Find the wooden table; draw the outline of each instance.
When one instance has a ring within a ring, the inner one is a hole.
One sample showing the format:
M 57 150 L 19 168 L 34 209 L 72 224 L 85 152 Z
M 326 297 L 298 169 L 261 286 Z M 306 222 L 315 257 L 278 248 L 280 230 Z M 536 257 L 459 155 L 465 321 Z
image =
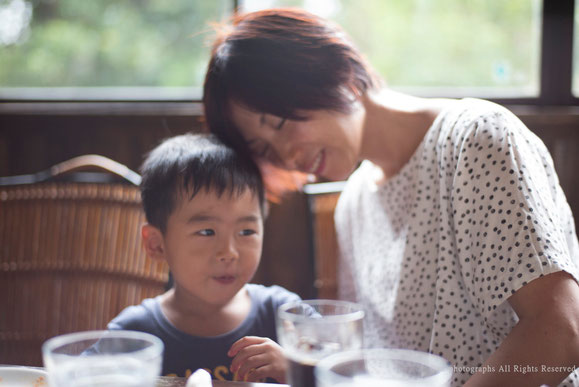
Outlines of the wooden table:
M 222 381 L 213 380 L 213 387 L 285 387 L 290 387 L 285 384 L 256 383 L 248 382 L 244 382 Z M 179 377 L 160 377 L 157 383 L 156 387 L 184 387 L 186 383 L 186 379 Z
M 213 387 L 290 387 L 285 384 L 255 383 L 249 382 L 244 382 L 222 381 L 213 380 Z M 157 382 L 156 387 L 185 387 L 187 379 L 180 377 L 169 377 L 161 376 Z M 3 364 L 0 364 L 0 367 L 18 367 L 35 369 L 44 371 L 44 367 L 23 366 Z

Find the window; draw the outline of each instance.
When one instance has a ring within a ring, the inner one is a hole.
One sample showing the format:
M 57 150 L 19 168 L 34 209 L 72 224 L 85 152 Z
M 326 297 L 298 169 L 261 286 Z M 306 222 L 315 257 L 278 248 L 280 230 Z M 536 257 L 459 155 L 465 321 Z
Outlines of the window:
M 0 98 L 35 98 L 42 97 L 58 99 L 118 99 L 133 98 L 142 99 L 191 98 L 200 94 L 198 88 L 202 81 L 210 52 L 206 44 L 211 32 L 210 21 L 218 21 L 231 14 L 234 6 L 230 0 L 193 1 L 185 0 L 0 0 Z
M 0 100 L 123 100 L 188 101 L 200 99 L 202 82 L 209 54 L 209 44 L 214 36 L 211 23 L 226 20 L 235 10 L 248 11 L 281 6 L 297 6 L 331 19 L 343 26 L 373 65 L 391 87 L 419 95 L 460 96 L 464 95 L 541 104 L 577 103 L 564 83 L 570 84 L 571 64 L 568 73 L 562 63 L 572 56 L 572 47 L 562 48 L 561 25 L 568 25 L 567 16 L 573 9 L 575 0 L 520 0 L 498 1 L 476 0 L 213 0 L 0 0 Z M 573 91 L 579 94 L 579 60 L 574 60 Z M 579 44 L 575 38 L 575 52 L 579 51 Z
M 334 20 L 344 28 L 377 70 L 392 88 L 413 89 L 420 94 L 429 93 L 428 88 L 436 88 L 435 94 L 440 94 L 444 88 L 444 94 L 463 93 L 490 96 L 537 96 L 539 92 L 539 62 L 542 1 L 538 0 L 489 1 L 485 0 L 399 0 L 395 1 L 373 0 L 247 0 L 242 3 L 243 9 L 250 11 L 277 6 L 298 6 L 320 15 Z

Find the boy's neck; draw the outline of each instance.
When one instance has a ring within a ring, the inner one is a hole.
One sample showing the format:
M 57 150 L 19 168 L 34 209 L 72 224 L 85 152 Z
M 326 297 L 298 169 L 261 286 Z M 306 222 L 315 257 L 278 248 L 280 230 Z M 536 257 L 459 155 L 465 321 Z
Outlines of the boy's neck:
M 190 335 L 206 337 L 224 334 L 233 330 L 239 326 L 249 314 L 251 307 L 251 299 L 245 287 L 243 287 L 228 303 L 221 305 L 211 305 L 198 303 L 198 300 L 192 300 L 174 288 L 166 292 L 161 299 L 161 308 L 165 316 L 176 328 Z

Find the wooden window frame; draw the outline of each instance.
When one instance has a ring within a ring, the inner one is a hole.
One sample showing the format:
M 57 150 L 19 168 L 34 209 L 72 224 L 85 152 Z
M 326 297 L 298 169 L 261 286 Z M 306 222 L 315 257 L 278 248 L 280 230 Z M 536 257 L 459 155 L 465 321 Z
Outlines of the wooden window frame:
M 579 106 L 579 99 L 572 94 L 573 62 L 573 40 L 575 0 L 543 0 L 540 76 L 540 93 L 538 97 L 510 98 L 486 98 L 493 101 L 504 105 L 547 106 Z M 81 100 L 58 100 L 60 101 L 34 99 L 18 100 L 0 99 L 0 114 L 33 114 L 82 115 L 106 115 L 112 114 L 125 115 L 200 115 L 203 111 L 201 97 L 193 100 L 117 100 L 103 101 Z M 240 5 L 240 0 L 232 0 L 234 12 L 238 12 Z

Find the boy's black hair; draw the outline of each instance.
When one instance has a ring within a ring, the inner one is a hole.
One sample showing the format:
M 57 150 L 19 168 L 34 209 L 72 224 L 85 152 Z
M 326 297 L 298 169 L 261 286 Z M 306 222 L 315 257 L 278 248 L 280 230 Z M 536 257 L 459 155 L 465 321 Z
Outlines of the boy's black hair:
M 265 217 L 265 206 L 264 189 L 260 171 L 254 162 L 247 157 L 243 157 L 230 148 L 222 144 L 215 136 L 207 134 L 183 134 L 165 140 L 148 154 L 140 170 L 142 177 L 140 187 L 143 206 L 148 223 L 165 232 L 168 218 L 176 206 L 181 194 L 187 194 L 191 200 L 201 189 L 214 191 L 220 198 L 226 191 L 230 195 L 241 195 L 247 188 L 258 197 L 261 212 Z

